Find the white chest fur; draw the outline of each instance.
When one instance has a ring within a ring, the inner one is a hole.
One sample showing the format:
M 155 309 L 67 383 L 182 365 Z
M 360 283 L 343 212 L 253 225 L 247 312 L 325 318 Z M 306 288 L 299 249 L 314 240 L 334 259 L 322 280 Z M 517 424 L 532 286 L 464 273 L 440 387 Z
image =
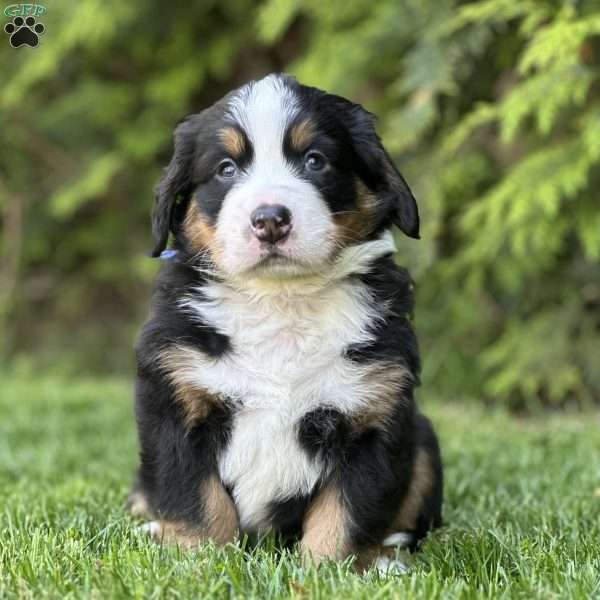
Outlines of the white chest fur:
M 389 251 L 393 245 L 388 238 L 353 248 L 352 253 L 342 257 L 337 267 L 339 277 L 294 286 L 286 289 L 257 287 L 241 291 L 224 284 L 212 283 L 202 289 L 202 296 L 182 298 L 181 304 L 187 311 L 229 338 L 232 350 L 219 359 L 206 358 L 199 361 L 188 375 L 191 384 L 228 398 L 235 408 L 230 442 L 220 459 L 219 468 L 222 481 L 231 486 L 242 526 L 247 529 L 264 528 L 269 503 L 311 491 L 321 475 L 323 466 L 309 458 L 297 441 L 297 424 L 303 415 L 325 403 L 345 414 L 357 411 L 369 403 L 371 388 L 366 377 L 367 369 L 344 358 L 344 351 L 349 345 L 369 341 L 370 328 L 382 307 L 375 307 L 367 289 L 363 284 L 345 277 L 347 269 L 355 272 L 375 256 Z
M 374 317 L 369 296 L 364 286 L 346 281 L 336 283 L 314 295 L 293 293 L 277 295 L 239 293 L 222 284 L 215 283 L 204 289 L 204 300 L 186 298 L 183 303 L 187 310 L 229 337 L 233 350 L 218 360 L 208 358 L 194 368 L 193 377 L 195 385 L 227 397 L 236 406 L 230 442 L 220 460 L 219 467 L 222 480 L 231 486 L 243 528 L 263 527 L 269 502 L 283 500 L 298 493 L 309 493 L 321 474 L 322 466 L 307 456 L 297 442 L 297 425 L 302 416 L 324 403 L 348 414 L 369 402 L 369 390 L 360 367 L 344 358 L 344 350 L 348 345 L 369 340 L 369 327 Z

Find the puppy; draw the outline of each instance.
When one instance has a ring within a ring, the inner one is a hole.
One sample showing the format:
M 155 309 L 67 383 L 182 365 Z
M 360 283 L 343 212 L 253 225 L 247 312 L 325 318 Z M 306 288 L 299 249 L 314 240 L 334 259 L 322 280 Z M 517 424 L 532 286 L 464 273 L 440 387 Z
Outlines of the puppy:
M 431 528 L 441 525 L 442 469 L 437 439 L 429 421 L 415 408 L 413 389 L 419 382 L 420 361 L 411 321 L 413 287 L 407 272 L 394 264 L 393 224 L 410 237 L 419 238 L 419 218 L 415 198 L 383 147 L 374 128 L 374 117 L 360 106 L 345 99 L 299 83 L 290 76 L 272 75 L 237 89 L 206 110 L 189 117 L 174 130 L 174 155 L 158 186 L 153 214 L 154 256 L 162 254 L 172 236 L 172 258 L 161 270 L 152 301 L 152 310 L 137 343 L 136 413 L 141 450 L 138 480 L 130 499 L 132 511 L 153 518 L 145 528 L 156 537 L 191 547 L 208 538 L 222 545 L 242 534 L 280 533 L 285 540 L 299 540 L 301 551 L 309 559 L 357 557 L 357 565 L 402 569 L 389 555 L 394 546 L 415 547 Z

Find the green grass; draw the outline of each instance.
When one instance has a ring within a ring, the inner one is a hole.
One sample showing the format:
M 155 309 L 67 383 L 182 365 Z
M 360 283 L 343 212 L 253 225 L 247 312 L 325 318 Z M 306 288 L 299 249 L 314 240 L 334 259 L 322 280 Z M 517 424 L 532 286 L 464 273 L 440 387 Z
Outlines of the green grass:
M 411 574 L 381 579 L 374 571 L 359 577 L 345 565 L 329 564 L 318 570 L 303 570 L 296 555 L 279 553 L 269 546 L 248 553 L 237 547 L 217 549 L 209 545 L 192 554 L 153 544 L 133 530 L 136 523 L 122 509 L 137 459 L 129 383 L 120 381 L 66 381 L 50 377 L 29 379 L 5 376 L 0 387 L 0 598 L 84 597 L 99 598 L 147 597 L 284 598 L 469 598 L 492 597 L 528 598 L 587 598 L 600 596 L 600 413 L 555 414 L 524 420 L 458 403 L 427 403 L 425 408 L 440 432 L 446 470 L 445 528 L 435 533 L 415 559 Z

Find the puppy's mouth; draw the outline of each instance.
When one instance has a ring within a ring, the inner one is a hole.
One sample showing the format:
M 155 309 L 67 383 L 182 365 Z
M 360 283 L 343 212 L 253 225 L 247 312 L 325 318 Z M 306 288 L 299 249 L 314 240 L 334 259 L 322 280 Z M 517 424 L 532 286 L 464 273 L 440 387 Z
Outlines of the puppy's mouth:
M 254 268 L 264 267 L 274 265 L 295 264 L 299 263 L 283 252 L 275 245 L 270 245 L 262 250 L 260 258 L 254 266 Z
M 275 250 L 267 253 L 264 257 L 259 260 L 259 264 L 265 264 L 287 262 L 294 262 L 290 258 L 286 256 Z
M 298 258 L 291 256 L 277 245 L 266 245 L 261 250 L 261 255 L 258 260 L 249 271 L 259 277 L 264 276 L 282 278 L 303 276 L 313 271 L 313 268 L 304 261 Z

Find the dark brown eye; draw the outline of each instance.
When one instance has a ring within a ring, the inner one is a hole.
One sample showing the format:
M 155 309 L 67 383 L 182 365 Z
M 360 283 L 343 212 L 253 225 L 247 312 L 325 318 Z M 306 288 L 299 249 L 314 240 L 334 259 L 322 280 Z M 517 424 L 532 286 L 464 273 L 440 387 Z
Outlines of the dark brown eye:
M 320 152 L 314 151 L 310 151 L 305 155 L 304 164 L 305 168 L 309 171 L 314 172 L 318 172 L 324 169 L 327 164 L 327 160 Z
M 237 167 L 235 163 L 230 159 L 225 159 L 217 166 L 217 175 L 222 178 L 227 179 L 234 177 L 237 173 Z

